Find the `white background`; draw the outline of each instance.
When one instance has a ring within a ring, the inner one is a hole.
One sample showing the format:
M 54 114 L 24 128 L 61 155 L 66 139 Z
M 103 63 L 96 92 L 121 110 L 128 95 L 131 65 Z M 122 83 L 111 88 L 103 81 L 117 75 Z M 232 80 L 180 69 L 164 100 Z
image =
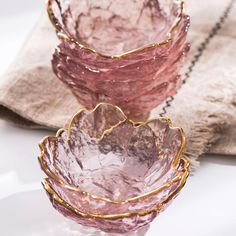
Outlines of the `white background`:
M 90 235 L 88 230 L 81 227 L 65 219 L 52 208 L 40 184 L 43 174 L 40 170 L 37 160 L 37 156 L 39 152 L 37 144 L 40 138 L 50 133 L 47 131 L 26 130 L 14 127 L 0 120 L 0 236 L 51 236 Z M 185 187 L 179 196 L 168 209 L 157 218 L 151 225 L 146 234 L 148 236 L 190 236 L 236 236 L 236 157 L 224 157 L 208 156 L 202 158 L 201 166 L 194 176 L 189 178 Z M 0 75 L 2 75 L 14 60 L 44 10 L 44 0 L 10 0 L 6 1 L 0 0 Z M 100 235 L 96 233 L 93 235 Z

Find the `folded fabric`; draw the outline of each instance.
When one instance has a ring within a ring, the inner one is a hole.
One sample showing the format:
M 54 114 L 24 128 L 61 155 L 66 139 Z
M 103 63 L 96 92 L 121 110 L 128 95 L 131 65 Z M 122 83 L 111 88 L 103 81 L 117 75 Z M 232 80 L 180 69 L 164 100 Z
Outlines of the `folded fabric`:
M 183 72 L 183 78 L 188 77 L 187 81 L 181 88 L 167 108 L 166 116 L 170 117 L 176 126 L 182 127 L 186 133 L 187 143 L 185 154 L 190 160 L 193 168 L 198 165 L 197 158 L 205 152 L 217 154 L 236 155 L 236 66 L 236 33 L 234 29 L 236 18 L 236 6 L 233 7 L 223 23 L 222 16 L 230 1 L 211 0 L 199 3 L 193 0 L 188 0 L 186 6 L 191 18 L 191 28 L 189 34 L 189 40 L 191 44 L 191 51 Z M 24 49 L 18 57 L 13 65 L 0 81 L 0 118 L 7 120 L 19 125 L 34 128 L 41 128 L 56 129 L 64 126 L 73 114 L 79 110 L 81 106 L 67 87 L 55 77 L 51 69 L 51 56 L 58 43 L 54 30 L 46 16 L 44 16 L 28 41 Z M 159 115 L 166 106 L 166 102 L 151 112 L 151 117 Z

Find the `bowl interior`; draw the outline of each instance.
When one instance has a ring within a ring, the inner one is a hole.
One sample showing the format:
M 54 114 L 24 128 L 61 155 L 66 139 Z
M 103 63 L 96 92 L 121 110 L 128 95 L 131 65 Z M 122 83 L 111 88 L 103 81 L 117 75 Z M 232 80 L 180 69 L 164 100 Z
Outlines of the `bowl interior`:
M 124 53 L 153 43 L 165 41 L 172 27 L 176 22 L 181 10 L 181 6 L 180 1 L 171 0 L 165 1 L 167 0 L 119 0 L 115 1 L 111 0 L 53 0 L 49 1 L 49 11 L 53 15 L 52 19 L 60 31 L 62 30 L 65 34 L 81 44 L 107 55 L 115 55 Z
M 156 136 L 155 132 L 149 126 L 155 127 L 155 121 L 149 125 L 137 125 L 125 120 L 115 127 L 104 133 L 103 137 L 99 138 L 92 137 L 76 127 L 71 127 L 69 141 L 68 138 L 68 131 L 64 130 L 60 134 L 56 139 L 49 138 L 45 139 L 43 144 L 45 148 L 43 157 L 47 162 L 49 170 L 70 186 L 77 187 L 94 195 L 100 196 L 114 200 L 124 200 L 148 193 L 156 189 L 164 184 L 174 177 L 178 173 L 178 169 L 172 168 L 172 164 L 177 156 L 182 144 L 181 135 L 178 129 L 169 129 L 166 123 L 159 124 L 160 135 Z

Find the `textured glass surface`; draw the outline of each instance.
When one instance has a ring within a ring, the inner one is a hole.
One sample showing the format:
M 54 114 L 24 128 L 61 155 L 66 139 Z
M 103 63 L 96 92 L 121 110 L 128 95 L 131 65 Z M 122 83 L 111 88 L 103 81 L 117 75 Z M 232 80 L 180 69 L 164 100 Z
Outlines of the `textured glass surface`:
M 165 118 L 155 119 L 141 124 L 130 122 L 120 109 L 108 104 L 100 104 L 92 111 L 82 111 L 75 115 L 67 130 L 66 129 L 59 131 L 56 137 L 45 137 L 40 145 L 42 151 L 39 159 L 42 168 L 48 176 L 44 181 L 44 186 L 46 190 L 45 183 L 53 192 L 47 191 L 55 208 L 68 217 L 84 225 L 93 226 L 108 232 L 128 232 L 151 222 L 160 211 L 164 210 L 167 205 L 183 186 L 186 176 L 188 163 L 180 157 L 184 142 L 182 131 L 178 128 L 171 127 L 170 121 Z M 102 215 L 135 214 L 130 216 L 110 220 L 91 217 L 80 217 L 71 209 L 88 214 Z M 60 201 L 56 201 L 52 194 L 56 194 Z M 69 205 L 71 210 L 64 206 L 61 201 Z M 140 215 L 136 213 L 151 211 Z
M 49 196 L 52 203 L 55 209 L 56 209 L 60 212 L 65 216 L 73 220 L 79 224 L 86 226 L 93 227 L 97 228 L 108 233 L 125 233 L 136 230 L 143 226 L 147 225 L 149 223 L 154 220 L 157 215 L 157 213 L 156 212 L 148 214 L 144 216 L 135 216 L 127 218 L 115 219 L 117 220 L 101 219 L 87 218 L 79 217 L 75 214 L 56 202 Z
M 174 94 L 178 88 L 179 82 L 178 72 L 189 49 L 189 45 L 185 42 L 189 24 L 189 17 L 182 12 L 182 5 L 180 1 L 148 0 L 136 1 L 132 0 L 108 1 L 91 1 L 87 0 L 75 1 L 59 1 L 49 0 L 49 11 L 51 15 L 51 19 L 56 26 L 61 42 L 56 49 L 52 61 L 53 69 L 58 78 L 68 86 L 83 106 L 90 109 L 100 102 L 108 102 L 120 106 L 132 119 L 145 119 L 150 111 L 170 96 Z M 118 54 L 122 54 L 118 58 L 110 57 Z
M 86 46 L 94 49 L 104 54 L 111 55 L 121 54 L 144 46 L 146 45 L 165 41 L 170 30 L 175 22 L 178 18 L 180 11 L 180 1 L 172 0 L 170 1 L 158 0 L 121 0 L 117 1 L 109 0 L 55 0 L 49 0 L 50 10 L 53 14 L 55 24 L 57 24 L 57 29 L 64 32 L 70 37 Z

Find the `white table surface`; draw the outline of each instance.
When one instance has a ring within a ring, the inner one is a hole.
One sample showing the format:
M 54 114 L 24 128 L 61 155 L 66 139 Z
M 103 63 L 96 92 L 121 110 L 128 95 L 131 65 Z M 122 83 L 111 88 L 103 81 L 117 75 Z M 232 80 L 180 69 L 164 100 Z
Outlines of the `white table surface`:
M 52 236 L 89 235 L 86 230 L 67 220 L 55 211 L 54 211 L 41 186 L 40 181 L 44 175 L 40 170 L 37 160 L 37 156 L 39 152 L 37 144 L 40 138 L 50 133 L 48 131 L 26 130 L 12 126 L 0 120 L 0 235 L 3 236 Z M 202 159 L 201 166 L 194 176 L 189 178 L 187 184 L 173 204 L 152 223 L 145 236 L 180 236 L 236 236 L 236 157 L 225 157 L 207 156 Z M 32 0 L 7 0 L 9 1 L 0 0 L 0 75 L 2 75 L 14 60 L 19 51 L 30 33 L 41 14 L 44 8 L 44 1 L 40 0 L 36 1 Z

